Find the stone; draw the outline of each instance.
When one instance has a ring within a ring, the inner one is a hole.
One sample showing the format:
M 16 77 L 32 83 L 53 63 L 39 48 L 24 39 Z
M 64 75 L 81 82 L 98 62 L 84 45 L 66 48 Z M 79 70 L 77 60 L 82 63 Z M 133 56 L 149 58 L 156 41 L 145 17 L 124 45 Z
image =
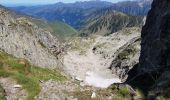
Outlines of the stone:
M 22 88 L 22 86 L 20 85 L 15 85 L 12 87 L 17 88 Z
M 92 99 L 95 99 L 96 97 L 96 93 L 94 91 L 91 96 Z

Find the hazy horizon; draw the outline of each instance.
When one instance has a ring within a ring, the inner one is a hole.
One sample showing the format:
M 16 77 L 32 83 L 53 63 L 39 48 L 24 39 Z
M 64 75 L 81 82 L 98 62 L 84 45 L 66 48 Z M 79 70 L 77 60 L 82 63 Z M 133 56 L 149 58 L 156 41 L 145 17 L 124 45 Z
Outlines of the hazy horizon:
M 36 0 L 0 0 L 0 4 L 2 5 L 9 6 L 25 6 L 38 5 L 53 4 L 58 2 L 69 3 L 73 3 L 77 1 L 91 1 L 89 0 L 47 0 L 49 1 L 38 0 L 34 1 Z M 106 1 L 114 3 L 122 1 L 130 1 L 128 0 L 99 0 L 102 1 Z

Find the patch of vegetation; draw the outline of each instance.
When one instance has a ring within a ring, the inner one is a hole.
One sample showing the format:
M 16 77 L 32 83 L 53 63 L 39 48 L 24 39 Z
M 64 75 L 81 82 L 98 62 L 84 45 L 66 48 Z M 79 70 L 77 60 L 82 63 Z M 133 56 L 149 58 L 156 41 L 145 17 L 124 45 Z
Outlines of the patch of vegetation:
M 133 90 L 135 91 L 135 95 L 134 92 L 133 94 L 131 90 L 130 92 L 130 90 L 127 86 L 119 87 L 115 85 L 113 85 L 108 88 L 112 91 L 113 95 L 114 95 L 112 100 L 133 100 L 135 98 L 139 98 L 136 100 L 140 99 L 138 100 L 144 100 L 144 96 L 143 92 L 142 92 L 138 89 Z
M 13 29 L 17 27 L 17 23 L 11 21 L 9 22 L 10 24 L 8 26 Z
M 124 96 L 124 97 L 128 95 L 129 93 L 129 89 L 127 87 L 123 87 L 122 89 L 121 87 L 119 91 L 118 91 L 120 95 Z
M 10 77 L 16 80 L 17 82 L 23 86 L 23 88 L 27 90 L 28 94 L 27 100 L 33 100 L 36 95 L 38 95 L 41 89 L 39 85 L 39 82 L 40 80 L 45 81 L 52 79 L 58 81 L 65 81 L 66 79 L 66 77 L 62 75 L 61 75 L 59 71 L 53 70 L 45 69 L 30 65 L 28 61 L 24 59 L 18 59 L 14 57 L 13 56 L 0 51 L 0 77 Z
M 60 73 L 58 70 L 42 69 L 44 68 L 35 67 L 32 67 L 31 70 L 33 76 L 38 79 L 46 81 L 50 79 L 52 79 L 58 81 L 65 81 L 66 79 L 66 77 L 61 74 Z
M 40 47 L 46 48 L 46 47 L 39 39 L 38 43 L 42 46 Z
M 18 83 L 22 85 L 24 89 L 26 89 L 28 93 L 28 95 L 27 99 L 29 100 L 33 100 L 34 98 L 34 96 L 38 95 L 41 89 L 39 85 L 38 80 L 37 80 L 33 77 L 29 77 L 23 74 L 17 73 L 15 75 L 14 73 L 14 77 L 13 75 L 14 79 L 16 79 Z
M 0 86 L 0 100 L 6 100 L 5 93 L 5 91 L 1 85 Z
M 128 28 L 129 27 L 122 29 L 121 32 L 122 33 L 125 35 L 129 35 L 133 33 L 134 32 L 140 32 L 141 30 L 141 28 L 137 27 L 132 27 Z
M 56 21 L 58 22 L 49 23 L 49 24 L 53 30 L 54 34 L 55 32 L 54 36 L 56 34 L 63 37 L 71 37 L 77 35 L 78 35 L 77 29 L 76 31 L 74 28 L 67 24 L 62 22 Z
M 86 91 L 76 91 L 71 93 L 71 95 L 72 95 L 78 99 L 79 100 L 91 100 L 92 91 L 88 90 L 84 90 Z
M 136 96 L 140 99 L 144 99 L 145 97 L 143 92 L 139 89 L 135 89 L 136 93 Z
M 128 88 L 124 87 L 119 89 L 115 88 L 117 87 L 113 85 L 107 89 L 100 89 L 95 91 L 96 97 L 97 98 L 92 99 L 91 96 L 92 96 L 93 90 L 89 90 L 79 91 L 81 90 L 74 91 L 68 94 L 71 96 L 73 96 L 79 100 L 106 100 L 106 98 L 111 98 L 111 100 L 132 100 L 133 97 L 130 95 L 130 90 L 129 92 Z
M 135 55 L 137 51 L 135 47 L 133 45 L 129 45 L 125 50 L 118 55 L 118 58 L 122 60 L 127 59 L 129 59 L 129 55 L 135 56 L 133 55 Z
M 106 42 L 104 43 L 98 44 L 94 47 L 97 48 L 105 48 L 105 45 L 108 44 L 110 44 Z
M 73 96 L 79 100 L 103 100 L 110 96 L 112 96 L 112 91 L 111 91 L 108 89 L 100 89 L 95 91 L 96 96 L 97 97 L 93 99 L 91 98 L 93 91 L 91 90 L 77 91 L 75 91 L 69 94 L 71 95 L 69 96 Z
M 53 35 L 59 37 L 60 40 L 62 40 L 68 37 L 78 36 L 79 34 L 79 32 L 75 29 L 69 25 L 65 23 L 59 21 L 53 22 L 45 22 L 36 20 L 35 23 L 40 27 L 51 32 Z

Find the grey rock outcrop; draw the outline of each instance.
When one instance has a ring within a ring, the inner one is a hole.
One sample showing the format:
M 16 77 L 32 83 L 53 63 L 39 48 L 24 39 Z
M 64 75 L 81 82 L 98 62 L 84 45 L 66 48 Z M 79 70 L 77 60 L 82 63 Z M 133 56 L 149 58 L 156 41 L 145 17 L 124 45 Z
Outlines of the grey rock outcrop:
M 137 38 L 134 38 L 126 44 L 119 49 L 117 53 L 118 53 L 114 60 L 112 62 L 111 67 L 110 67 L 114 74 L 118 75 L 121 80 L 124 81 L 127 79 L 128 75 L 127 73 L 139 62 L 140 50 L 141 49 L 140 44 L 140 37 L 135 37 Z
M 26 59 L 32 63 L 33 65 L 45 67 L 52 68 L 52 69 L 58 67 L 60 63 L 57 58 L 57 56 L 60 52 L 60 47 L 59 43 L 57 39 L 51 35 L 51 33 L 40 28 L 32 22 L 27 18 L 20 16 L 19 17 L 16 13 L 9 10 L 3 7 L 0 7 L 0 50 L 4 51 L 17 57 Z
M 108 36 L 104 37 L 100 39 L 100 42 L 96 43 L 96 45 L 93 49 L 94 53 L 98 55 L 100 55 L 101 58 L 104 63 L 103 65 L 105 66 L 109 66 L 107 67 L 112 70 L 112 73 L 119 77 L 122 81 L 125 81 L 127 79 L 128 75 L 128 73 L 133 67 L 135 65 L 139 62 L 140 50 L 140 40 L 141 42 L 140 35 L 140 28 L 136 27 L 132 27 L 134 28 L 125 28 L 120 31 L 119 31 Z

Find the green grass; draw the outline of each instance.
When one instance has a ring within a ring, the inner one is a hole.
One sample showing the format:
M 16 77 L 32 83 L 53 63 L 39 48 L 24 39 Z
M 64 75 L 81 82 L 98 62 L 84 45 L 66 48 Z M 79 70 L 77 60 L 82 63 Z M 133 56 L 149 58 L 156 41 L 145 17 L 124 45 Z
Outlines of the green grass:
M 48 81 L 46 80 L 52 79 L 58 81 L 65 81 L 66 80 L 66 76 L 65 78 L 63 75 L 61 75 L 59 71 L 55 70 L 44 69 L 37 67 L 32 67 L 31 69 L 32 75 L 38 79 Z
M 51 32 L 53 35 L 59 37 L 59 39 L 63 40 L 64 39 L 68 37 L 78 36 L 79 34 L 79 32 L 75 29 L 69 25 L 63 22 L 58 21 L 54 22 L 44 22 L 36 20 L 37 21 L 33 21 L 38 25 L 40 26 L 38 27 L 40 27 Z
M 73 96 L 79 100 L 103 100 L 107 98 L 105 97 L 111 96 L 112 95 L 112 91 L 111 91 L 107 89 L 100 89 L 95 91 L 96 95 L 96 98 L 92 99 L 91 98 L 91 96 L 93 92 L 93 90 L 88 90 L 80 91 L 78 90 L 79 91 L 74 91 L 70 93 L 70 96 Z
M 93 90 L 89 90 L 87 89 L 86 91 L 86 89 L 82 91 L 80 90 L 73 91 L 68 93 L 68 95 L 72 96 L 78 99 L 78 100 L 104 100 L 109 97 L 113 98 L 110 100 L 132 100 L 133 98 L 131 95 L 130 90 L 126 87 L 122 87 L 118 89 L 117 86 L 113 85 L 108 88 L 106 89 L 101 89 L 95 90 L 96 96 L 96 98 L 92 99 L 91 98 L 91 96 L 94 91 Z M 143 99 L 144 98 L 140 99 L 143 100 Z
M 130 55 L 134 56 L 135 55 L 137 51 L 135 47 L 131 45 L 129 45 L 125 50 L 118 55 L 118 58 L 122 60 L 126 59 L 130 59 L 129 56 Z
M 26 89 L 29 94 L 27 98 L 29 100 L 35 99 L 34 98 L 34 96 L 38 95 L 41 89 L 37 80 L 32 77 L 25 76 L 24 74 L 17 73 L 13 76 L 14 78 L 15 79 L 16 79 L 18 83 L 22 85 L 24 89 Z
M 41 86 L 40 88 L 39 83 L 40 80 L 45 81 L 52 79 L 52 80 L 59 81 L 65 81 L 66 79 L 66 77 L 61 74 L 60 73 L 59 71 L 55 70 L 53 70 L 45 69 L 30 65 L 28 61 L 23 59 L 18 59 L 14 57 L 13 56 L 0 51 L 0 77 L 9 77 L 15 79 L 18 83 L 18 84 L 22 85 L 24 89 L 28 92 L 28 95 L 27 100 L 33 100 L 36 95 L 38 95 L 41 90 Z
M 6 100 L 5 96 L 4 95 L 4 90 L 2 86 L 0 84 L 0 100 Z
M 119 91 L 118 91 L 120 95 L 125 96 L 129 94 L 129 91 L 127 87 L 123 87 L 122 89 L 121 87 Z
M 62 37 L 70 37 L 78 35 L 78 34 L 77 30 L 76 30 L 69 25 L 65 23 L 57 21 L 58 22 L 53 22 L 49 23 L 50 27 L 52 28 L 54 33 Z

